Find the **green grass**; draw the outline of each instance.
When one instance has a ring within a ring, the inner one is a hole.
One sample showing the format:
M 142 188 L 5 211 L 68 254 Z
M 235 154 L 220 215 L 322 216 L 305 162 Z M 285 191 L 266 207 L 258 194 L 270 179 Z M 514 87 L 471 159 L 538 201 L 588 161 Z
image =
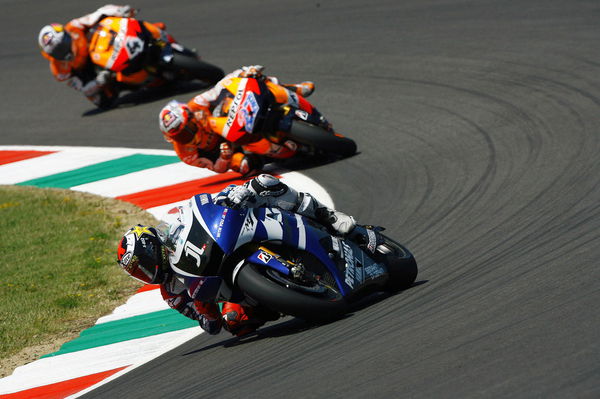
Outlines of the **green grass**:
M 116 248 L 121 235 L 130 227 L 138 222 L 152 224 L 156 223 L 153 217 L 135 206 L 119 201 L 67 190 L 9 186 L 0 186 L 0 359 L 4 359 L 28 347 L 50 342 L 66 336 L 75 336 L 83 329 L 93 325 L 97 318 L 112 311 L 115 307 L 123 303 L 139 287 L 139 283 L 127 276 L 116 264 Z

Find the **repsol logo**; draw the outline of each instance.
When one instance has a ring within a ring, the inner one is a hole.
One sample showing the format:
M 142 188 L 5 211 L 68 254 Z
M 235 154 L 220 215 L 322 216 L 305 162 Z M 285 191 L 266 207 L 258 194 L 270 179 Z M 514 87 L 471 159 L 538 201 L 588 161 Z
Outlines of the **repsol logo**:
M 226 126 L 229 128 L 232 126 L 238 108 L 241 102 L 244 93 L 245 87 L 245 85 L 240 85 L 240 86 L 232 103 L 228 114 L 228 118 L 226 122 Z

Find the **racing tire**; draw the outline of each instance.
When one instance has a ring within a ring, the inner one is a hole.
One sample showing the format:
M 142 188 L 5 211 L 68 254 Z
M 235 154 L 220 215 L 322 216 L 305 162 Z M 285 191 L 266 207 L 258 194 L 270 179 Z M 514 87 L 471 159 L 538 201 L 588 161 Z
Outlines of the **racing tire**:
M 357 149 L 356 143 L 350 139 L 333 133 L 321 127 L 306 123 L 298 120 L 294 120 L 292 125 L 288 134 L 291 139 L 301 144 L 304 144 L 326 152 L 344 157 L 348 157 L 354 155 Z
M 329 321 L 340 317 L 348 312 L 348 305 L 345 299 L 341 296 L 334 299 L 328 299 L 302 293 L 286 287 L 272 280 L 264 274 L 261 271 L 257 266 L 250 263 L 246 263 L 239 272 L 237 278 L 237 284 L 247 295 L 261 304 L 273 310 L 289 315 L 309 321 L 320 322 Z
M 384 235 L 385 241 L 382 247 L 384 247 L 391 252 L 382 255 L 383 259 L 382 260 L 388 268 L 389 276 L 389 280 L 385 287 L 386 290 L 395 291 L 406 289 L 411 287 L 414 283 L 418 273 L 418 269 L 416 261 L 414 257 L 410 251 L 402 245 L 385 236 Z
M 183 71 L 183 74 L 196 79 L 202 80 L 214 85 L 224 77 L 224 71 L 218 67 L 200 60 L 193 56 L 176 52 L 173 53 L 172 66 L 175 70 Z

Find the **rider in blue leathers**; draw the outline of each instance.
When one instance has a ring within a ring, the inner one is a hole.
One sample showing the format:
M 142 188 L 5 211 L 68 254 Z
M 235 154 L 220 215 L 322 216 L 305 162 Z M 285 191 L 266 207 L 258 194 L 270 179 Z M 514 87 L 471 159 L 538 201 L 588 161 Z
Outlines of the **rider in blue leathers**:
M 210 257 L 212 249 L 196 241 L 192 242 L 187 239 L 195 217 L 190 206 L 179 206 L 170 210 L 157 228 L 139 225 L 126 232 L 120 243 L 118 250 L 118 263 L 131 276 L 147 284 L 160 284 L 161 294 L 170 307 L 190 318 L 199 321 L 201 327 L 210 334 L 216 334 L 223 328 L 235 335 L 243 335 L 254 331 L 267 321 L 275 319 L 272 314 L 259 314 L 258 310 L 225 301 L 221 310 L 216 303 L 204 302 L 193 299 L 193 292 L 197 287 L 191 286 L 183 271 L 178 266 L 184 252 L 198 257 L 198 265 L 206 263 L 200 262 L 200 256 Z M 274 207 L 299 214 L 317 221 L 339 235 L 345 235 L 352 231 L 356 225 L 354 218 L 343 213 L 326 207 L 308 193 L 298 192 L 271 175 L 262 174 L 239 186 L 231 185 L 212 199 L 216 204 L 234 208 Z

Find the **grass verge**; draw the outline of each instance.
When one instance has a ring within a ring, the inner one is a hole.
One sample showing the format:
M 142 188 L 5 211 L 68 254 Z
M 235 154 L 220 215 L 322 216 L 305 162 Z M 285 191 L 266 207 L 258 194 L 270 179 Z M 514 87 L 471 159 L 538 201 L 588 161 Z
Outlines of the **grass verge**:
M 108 313 L 134 293 L 140 285 L 124 273 L 116 264 L 116 248 L 119 239 L 126 229 L 137 223 L 155 224 L 155 218 L 139 208 L 125 202 L 67 190 L 12 186 L 0 186 L 0 377 L 9 375 L 16 366 L 27 363 L 44 354 L 57 350 L 61 344 L 78 336 L 80 331 L 92 325 L 99 317 Z

